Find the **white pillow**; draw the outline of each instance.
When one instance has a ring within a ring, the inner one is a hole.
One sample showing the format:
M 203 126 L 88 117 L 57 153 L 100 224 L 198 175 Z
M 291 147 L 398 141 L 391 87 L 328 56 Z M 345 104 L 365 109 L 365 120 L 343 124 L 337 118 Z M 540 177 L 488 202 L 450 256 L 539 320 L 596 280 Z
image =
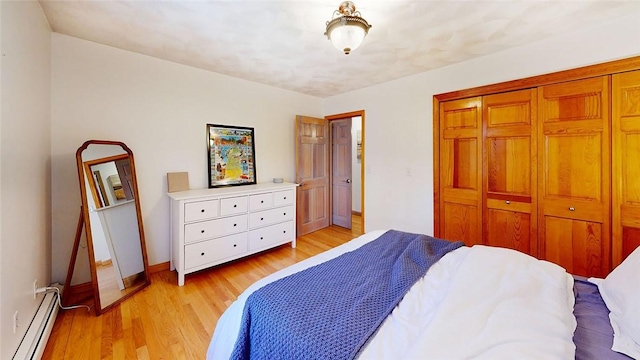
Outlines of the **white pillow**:
M 614 338 L 612 350 L 625 354 L 635 359 L 640 359 L 640 247 L 638 247 L 617 267 L 604 279 L 588 279 L 593 283 L 597 284 L 601 295 L 610 312 L 610 320 L 614 333 Z

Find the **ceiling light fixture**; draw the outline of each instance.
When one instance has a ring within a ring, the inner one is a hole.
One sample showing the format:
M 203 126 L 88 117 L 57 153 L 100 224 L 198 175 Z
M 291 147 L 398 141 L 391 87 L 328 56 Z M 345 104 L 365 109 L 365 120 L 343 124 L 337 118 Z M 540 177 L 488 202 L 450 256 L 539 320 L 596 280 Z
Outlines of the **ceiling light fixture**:
M 334 11 L 331 20 L 326 22 L 326 29 L 325 34 L 332 43 L 334 47 L 343 52 L 347 55 L 358 47 L 362 42 L 371 27 L 365 19 L 361 17 L 360 11 L 356 11 L 355 3 L 349 1 L 345 1 L 340 4 L 339 9 Z

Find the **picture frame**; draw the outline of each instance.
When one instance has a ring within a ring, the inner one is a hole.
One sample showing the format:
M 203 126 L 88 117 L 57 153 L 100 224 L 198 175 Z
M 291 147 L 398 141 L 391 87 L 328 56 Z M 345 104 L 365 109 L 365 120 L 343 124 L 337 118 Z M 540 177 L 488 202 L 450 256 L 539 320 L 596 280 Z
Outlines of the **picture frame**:
M 248 127 L 235 126 L 215 124 L 207 124 L 207 143 L 209 188 L 256 184 L 255 143 L 254 128 Z

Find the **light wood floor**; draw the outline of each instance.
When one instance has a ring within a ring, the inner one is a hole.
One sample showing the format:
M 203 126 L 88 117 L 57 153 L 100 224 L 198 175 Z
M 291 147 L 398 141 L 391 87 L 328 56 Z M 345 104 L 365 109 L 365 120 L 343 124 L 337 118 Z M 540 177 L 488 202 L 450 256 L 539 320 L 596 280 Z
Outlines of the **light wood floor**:
M 278 270 L 344 243 L 360 235 L 360 218 L 354 215 L 353 230 L 333 226 L 299 238 L 296 250 L 286 245 L 242 259 L 188 275 L 184 287 L 178 287 L 176 273 L 167 270 L 151 274 L 151 285 L 106 313 L 98 317 L 84 309 L 60 310 L 42 359 L 204 359 L 207 349 L 218 319 L 222 313 L 240 293 L 255 281 Z
M 133 291 L 143 285 L 144 278 L 140 277 L 134 284 L 128 284 L 125 282 L 126 289 L 120 290 L 118 285 L 116 271 L 112 262 L 107 265 L 96 266 L 96 270 L 99 284 L 100 302 L 102 307 L 109 305 L 128 293 Z M 143 272 L 139 274 L 143 276 Z

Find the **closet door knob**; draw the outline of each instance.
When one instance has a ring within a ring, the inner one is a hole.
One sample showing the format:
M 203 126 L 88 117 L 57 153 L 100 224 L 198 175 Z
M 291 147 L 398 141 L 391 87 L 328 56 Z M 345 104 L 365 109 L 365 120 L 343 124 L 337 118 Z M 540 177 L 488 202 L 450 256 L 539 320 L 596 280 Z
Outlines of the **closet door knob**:
M 569 211 L 575 211 L 575 207 L 569 207 Z
M 508 200 L 505 201 L 506 204 L 510 204 L 510 201 Z

